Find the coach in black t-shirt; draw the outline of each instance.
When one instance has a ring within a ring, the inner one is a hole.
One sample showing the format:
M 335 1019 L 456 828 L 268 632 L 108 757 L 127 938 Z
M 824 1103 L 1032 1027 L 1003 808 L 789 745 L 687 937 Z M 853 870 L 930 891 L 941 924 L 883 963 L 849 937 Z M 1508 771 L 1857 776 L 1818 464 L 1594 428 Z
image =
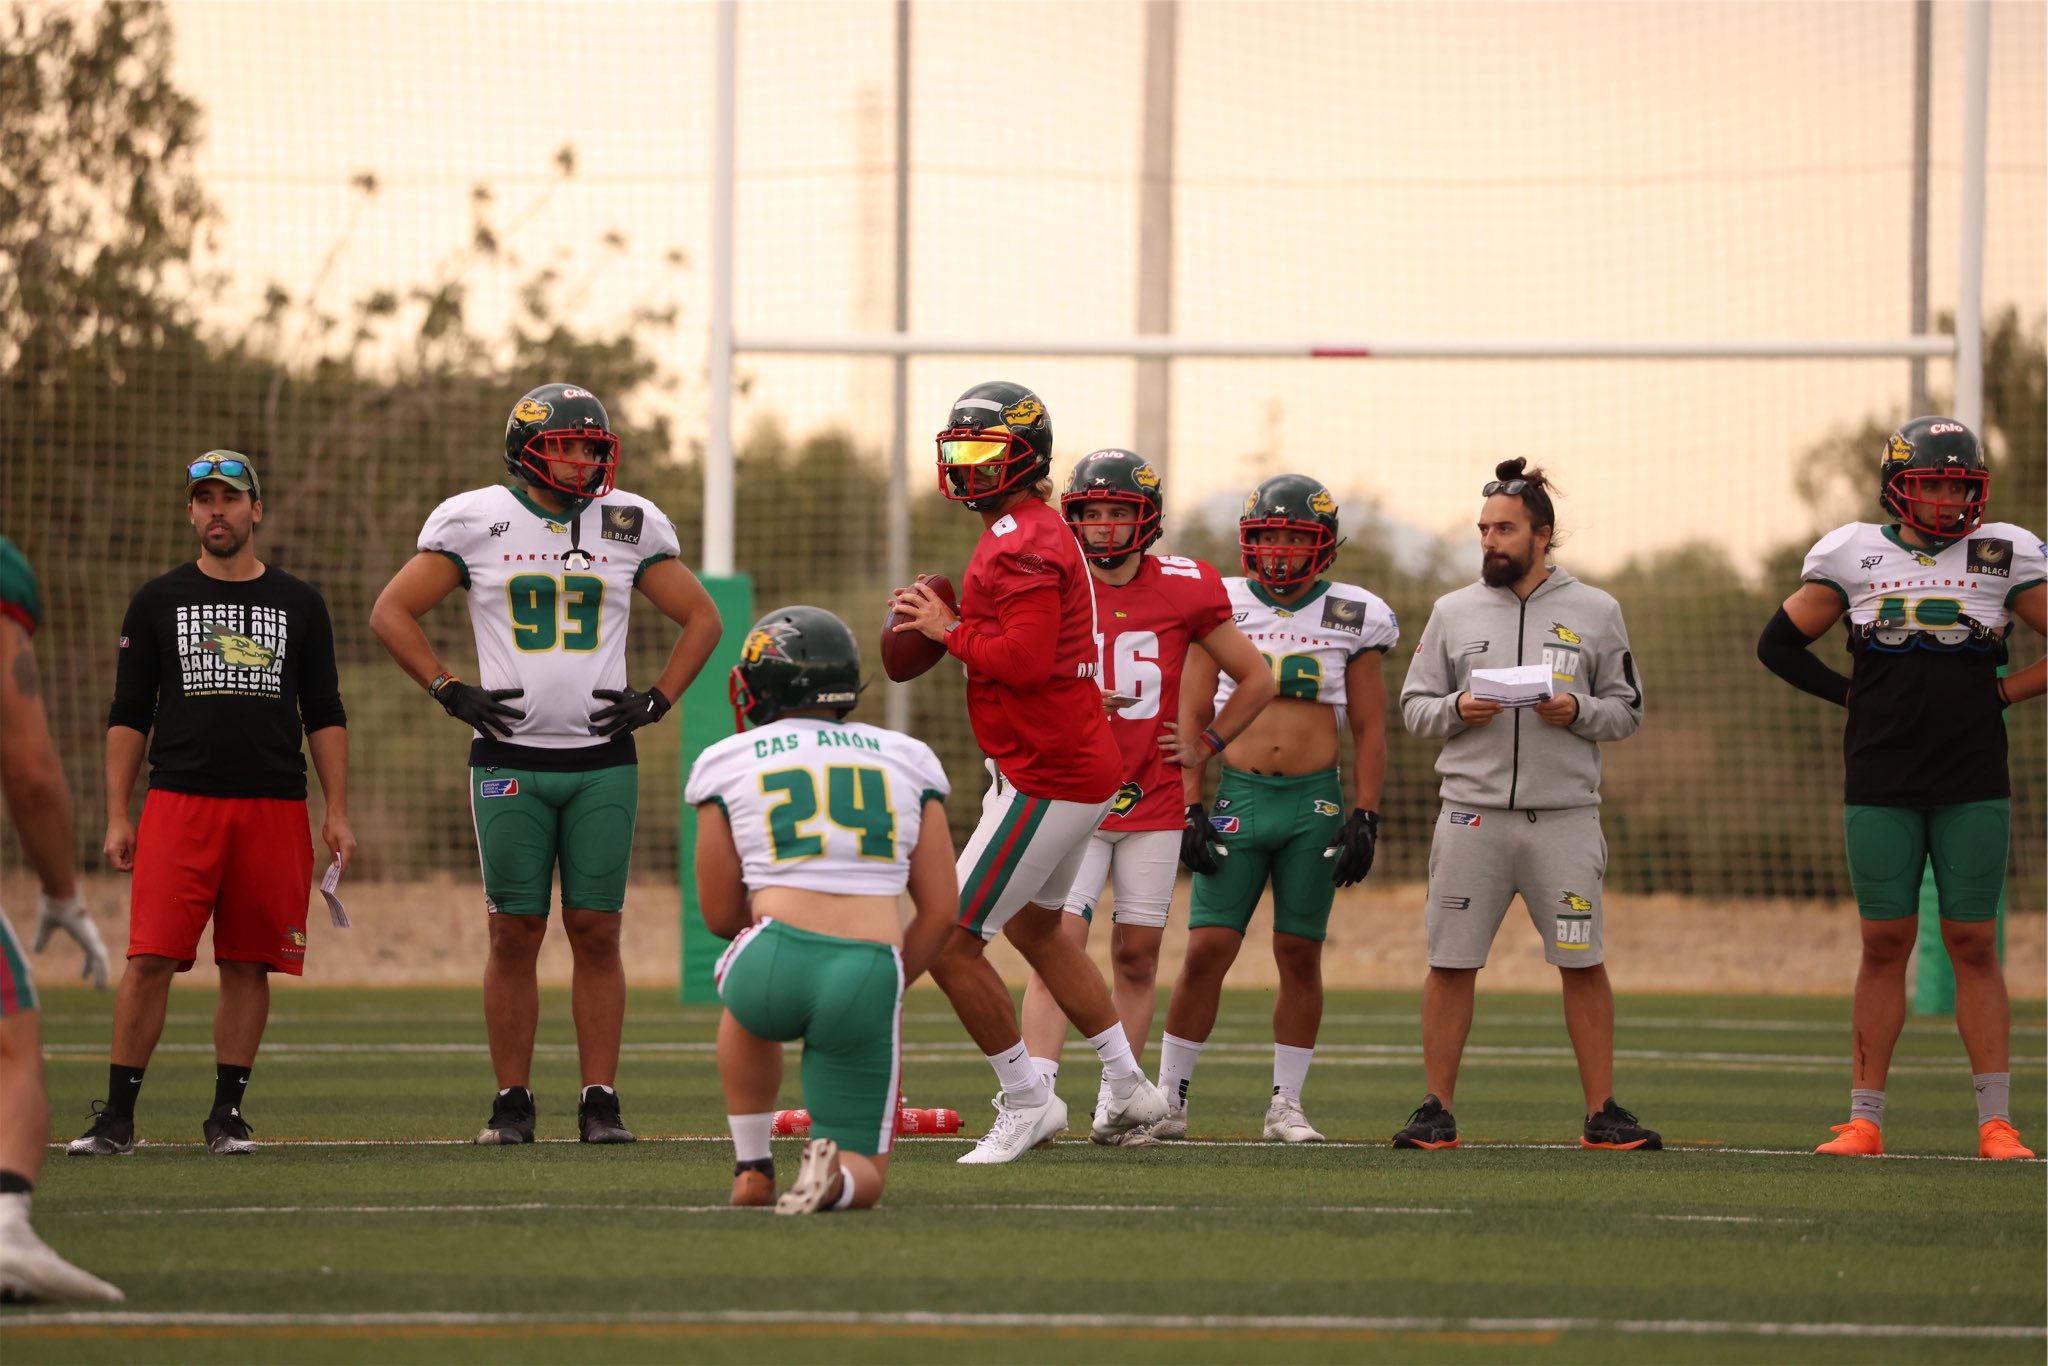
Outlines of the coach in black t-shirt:
M 213 1153 L 238 1154 L 254 1150 L 240 1105 L 267 1019 L 270 971 L 302 974 L 312 870 L 301 726 L 327 799 L 322 839 L 345 867 L 356 846 L 346 813 L 347 735 L 327 606 L 312 586 L 257 559 L 252 536 L 263 515 L 260 488 L 251 462 L 233 451 L 214 451 L 187 466 L 188 518 L 201 543 L 200 557 L 144 585 L 131 601 L 122 628 L 116 688 L 107 735 L 107 858 L 116 868 L 133 871 L 128 967 L 118 990 L 107 1102 L 86 1134 L 68 1145 L 73 1155 L 108 1155 L 133 1149 L 135 1100 L 164 1022 L 171 977 L 193 966 L 202 929 L 210 919 L 221 987 L 215 1022 L 217 1093 L 203 1132 Z M 150 777 L 139 830 L 129 821 L 133 788 L 149 733 Z

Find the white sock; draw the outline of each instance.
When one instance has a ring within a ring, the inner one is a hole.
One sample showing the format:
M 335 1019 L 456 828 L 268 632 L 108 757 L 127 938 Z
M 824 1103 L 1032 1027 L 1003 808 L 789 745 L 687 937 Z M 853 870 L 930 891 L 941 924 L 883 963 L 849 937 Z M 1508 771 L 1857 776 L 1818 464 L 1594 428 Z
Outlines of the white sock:
M 1276 1043 L 1274 1047 L 1273 1074 L 1273 1089 L 1275 1094 L 1299 1100 L 1308 1070 L 1313 1057 L 1314 1049 L 1289 1046 Z
M 1036 1107 L 1045 1103 L 1050 1093 L 1050 1087 L 1040 1075 L 1025 1046 L 1021 1042 L 1003 1053 L 985 1055 L 996 1074 L 1002 1091 L 1016 1107 Z
M 842 1166 L 840 1170 L 842 1190 L 840 1195 L 830 1208 L 835 1211 L 841 1211 L 849 1208 L 855 1196 L 855 1181 L 853 1171 L 849 1168 Z
M 1060 1064 L 1058 1060 L 1033 1055 L 1031 1061 L 1040 1076 L 1050 1085 L 1056 1085 Z
M 1179 1038 L 1167 1032 L 1162 1039 L 1159 1085 L 1170 1105 L 1182 1109 L 1186 1108 L 1189 1084 L 1204 1044 Z
M 1120 1021 L 1086 1041 L 1097 1052 L 1102 1062 L 1103 1076 L 1113 1094 L 1120 1097 L 1129 1095 L 1139 1081 L 1145 1080 L 1138 1066 Z
M 11 1192 L 0 1195 L 0 1227 L 14 1224 L 27 1225 L 29 1221 L 31 1197 L 31 1192 Z
M 766 1160 L 771 1157 L 770 1139 L 773 1117 L 772 1111 L 755 1114 L 726 1116 L 733 1139 L 736 1161 L 747 1162 Z

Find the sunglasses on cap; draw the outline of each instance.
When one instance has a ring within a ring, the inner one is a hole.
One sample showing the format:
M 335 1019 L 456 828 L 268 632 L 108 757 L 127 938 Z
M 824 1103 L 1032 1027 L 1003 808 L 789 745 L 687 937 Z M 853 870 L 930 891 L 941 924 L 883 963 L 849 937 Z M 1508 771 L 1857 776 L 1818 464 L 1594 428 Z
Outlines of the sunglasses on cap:
M 250 467 L 246 461 L 233 458 L 203 458 L 190 464 L 187 469 L 188 480 L 196 480 L 219 476 L 230 478 L 250 478 Z

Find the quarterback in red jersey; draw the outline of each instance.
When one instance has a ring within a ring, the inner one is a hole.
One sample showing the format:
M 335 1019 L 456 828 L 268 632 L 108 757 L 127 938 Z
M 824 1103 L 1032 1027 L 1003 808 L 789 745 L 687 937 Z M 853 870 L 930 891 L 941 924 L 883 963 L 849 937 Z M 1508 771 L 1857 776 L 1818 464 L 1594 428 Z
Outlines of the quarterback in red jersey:
M 966 666 L 969 719 L 994 776 L 977 830 L 959 858 L 960 909 L 954 933 L 931 968 L 967 1030 L 988 1058 L 1001 1084 L 994 1127 L 961 1162 L 1001 1164 L 1054 1140 L 1066 1127 L 1066 1109 L 1029 1059 L 1007 989 L 985 956 L 986 943 L 1002 932 L 1042 977 L 1056 1002 L 1101 1056 L 1112 1100 L 1094 1127 L 1104 1138 L 1156 1122 L 1167 1113 L 1164 1099 L 1138 1068 L 1100 972 L 1060 931 L 1063 907 L 1089 841 L 1122 781 L 1118 753 L 1105 719 L 1091 580 L 1074 536 L 1048 503 L 1052 429 L 1043 401 L 1021 385 L 996 381 L 972 387 L 956 401 L 937 443 L 941 492 L 980 514 L 986 527 L 964 575 L 958 618 L 921 583 L 896 592 L 897 631 L 916 630 L 941 643 Z
M 1271 671 L 1237 625 L 1218 570 L 1199 560 L 1145 553 L 1160 536 L 1164 491 L 1154 466 L 1132 451 L 1112 448 L 1091 453 L 1075 466 L 1060 506 L 1089 564 L 1107 685 L 1118 695 L 1136 699 L 1110 717 L 1124 781 L 1086 849 L 1077 878 L 1066 899 L 1062 933 L 1085 950 L 1095 907 L 1108 880 L 1113 881 L 1112 997 L 1134 1053 L 1141 1058 L 1154 1013 L 1157 964 L 1175 883 L 1183 831 L 1182 766 L 1201 767 L 1252 721 L 1277 690 Z M 1197 641 L 1238 686 L 1209 731 L 1182 744 L 1176 732 L 1181 675 L 1190 644 Z M 1034 973 L 1025 994 L 1023 1034 L 1037 1068 L 1054 1080 L 1067 1026 L 1043 980 Z M 1139 1146 L 1153 1141 L 1142 1128 L 1110 1136 L 1107 1142 Z M 1109 1094 L 1105 1081 L 1096 1100 L 1099 1113 Z

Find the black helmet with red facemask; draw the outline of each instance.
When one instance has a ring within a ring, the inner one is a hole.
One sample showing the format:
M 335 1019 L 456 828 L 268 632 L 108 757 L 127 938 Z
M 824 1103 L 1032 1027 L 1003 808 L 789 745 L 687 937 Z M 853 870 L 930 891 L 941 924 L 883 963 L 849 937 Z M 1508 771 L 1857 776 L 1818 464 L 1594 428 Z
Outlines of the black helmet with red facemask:
M 1310 476 L 1289 473 L 1266 479 L 1248 497 L 1239 523 L 1242 566 L 1247 577 L 1266 587 L 1284 591 L 1309 583 L 1330 566 L 1340 543 L 1337 503 L 1327 487 Z M 1278 534 L 1283 532 L 1306 533 L 1311 539 L 1303 544 L 1289 544 Z
M 944 429 L 937 436 L 939 489 L 945 497 L 978 511 L 996 508 L 1011 493 L 1030 486 L 1050 472 L 1053 432 L 1044 403 L 1025 386 L 999 380 L 976 385 L 961 395 L 952 406 Z
M 540 386 L 525 394 L 512 409 L 505 431 L 505 459 L 508 470 L 525 481 L 545 486 L 579 503 L 609 494 L 614 486 L 619 442 L 610 427 L 607 411 L 594 394 L 577 386 L 556 383 Z
M 1981 441 L 1967 426 L 1948 417 L 1926 416 L 1912 419 L 1891 434 L 1881 457 L 1881 505 L 1885 510 L 1922 535 L 1947 545 L 1981 526 L 1987 504 L 1990 475 L 1985 463 Z M 1966 486 L 1963 498 L 1956 498 L 1939 486 L 1945 480 L 1961 480 Z
M 1061 499 L 1061 511 L 1078 539 L 1087 560 L 1104 569 L 1116 569 L 1134 553 L 1141 554 L 1161 535 L 1162 493 L 1160 477 L 1150 463 L 1133 452 L 1118 448 L 1108 448 L 1090 453 L 1075 466 Z M 1083 510 L 1090 502 L 1114 504 L 1118 516 L 1107 521 L 1083 522 Z M 1084 535 L 1084 527 L 1106 528 L 1110 528 L 1109 549 L 1097 552 Z

